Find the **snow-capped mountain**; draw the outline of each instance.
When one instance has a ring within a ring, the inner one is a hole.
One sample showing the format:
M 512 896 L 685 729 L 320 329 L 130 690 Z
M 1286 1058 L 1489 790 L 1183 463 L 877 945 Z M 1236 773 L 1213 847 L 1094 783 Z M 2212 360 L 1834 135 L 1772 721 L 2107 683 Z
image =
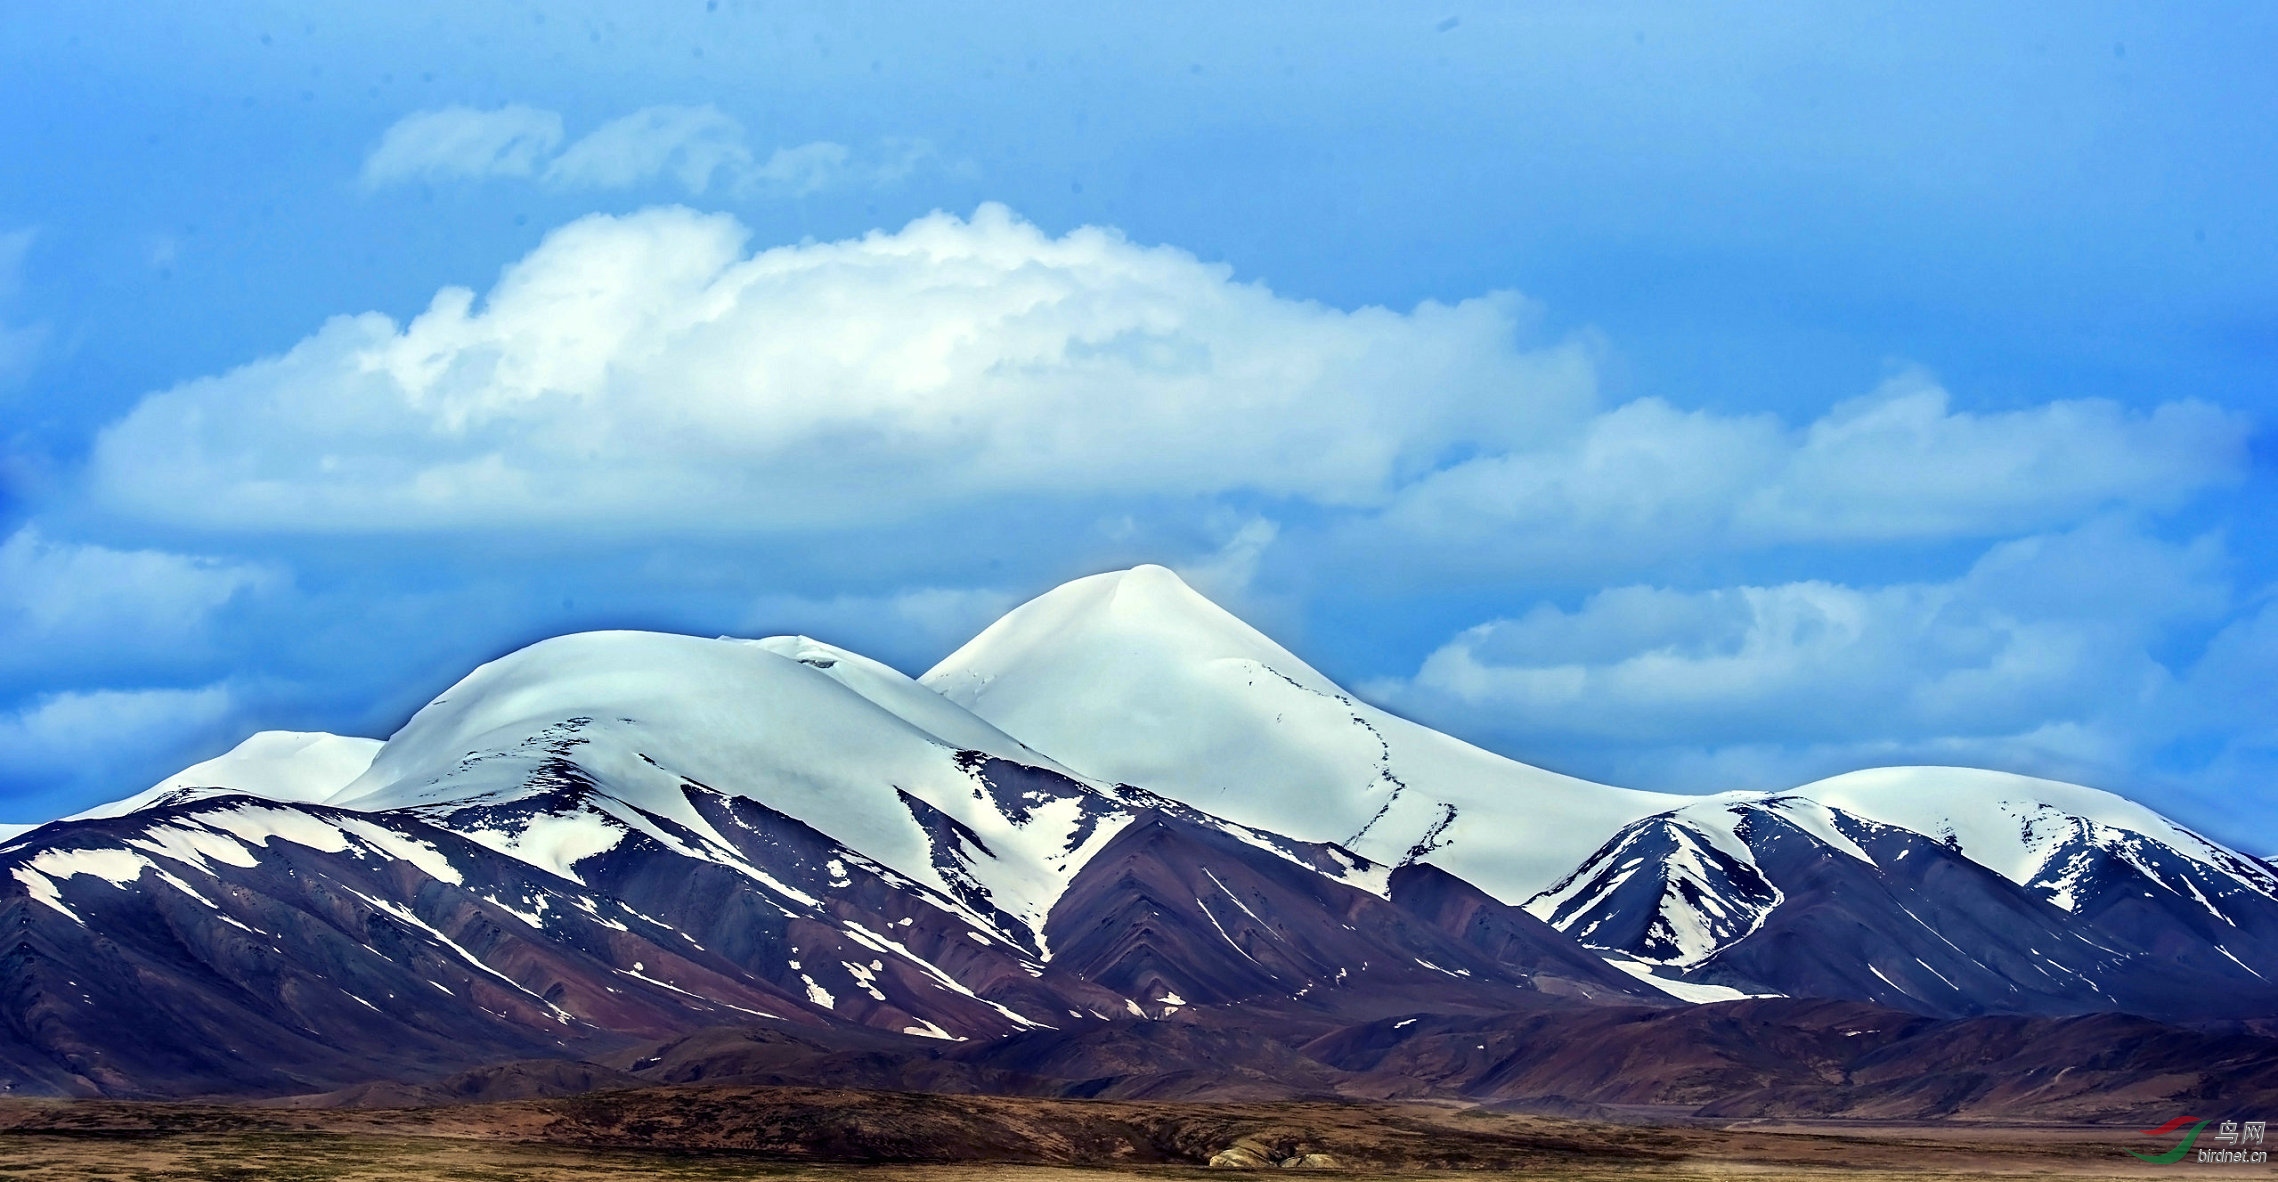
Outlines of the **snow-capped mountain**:
M 1693 1001 L 1758 993 L 1857 998 L 1933 1013 L 2126 1009 L 2167 1014 L 2251 1012 L 2278 1000 L 2265 979 L 2278 980 L 2278 877 L 2267 867 L 2109 792 L 1969 768 L 1890 768 L 1859 772 L 1785 792 L 1689 797 L 1637 792 L 1575 780 L 1496 756 L 1365 705 L 1159 567 L 1080 578 L 1016 609 L 919 679 L 1030 745 L 1096 778 L 1140 784 L 1252 825 L 1345 845 L 1384 863 L 1436 865 L 1526 909 Z
M 1659 996 L 1523 911 L 1329 847 L 1237 825 L 1151 793 L 1083 781 L 890 668 L 803 638 L 742 641 L 599 632 L 544 641 L 479 668 L 418 713 L 374 755 L 365 741 L 268 735 L 124 801 L 0 845 L 0 921 L 19 935 L 0 961 L 12 1021 L 0 1029 L 0 1087 L 50 1090 L 290 1089 L 422 1066 L 561 1054 L 731 1022 L 849 1023 L 944 1040 L 985 1038 L 1112 1016 L 1158 1016 L 1192 1005 L 1272 1001 L 1327 1015 L 1419 1004 L 1481 1012 L 1540 999 L 1651 1001 Z
M 1728 793 L 1640 820 L 1619 832 L 1569 877 L 1527 903 L 1529 910 L 1593 947 L 1635 958 L 1681 979 L 1759 992 L 1866 1000 L 1930 1013 L 2127 1011 L 2175 1016 L 2247 1016 L 2278 1004 L 2278 878 L 2270 868 L 2108 792 L 2009 774 L 1961 768 L 1893 768 L 1854 773 L 1777 794 Z
M 380 741 L 315 732 L 265 731 L 256 733 L 225 754 L 194 765 L 137 794 L 73 815 L 70 820 L 116 817 L 147 808 L 189 802 L 212 794 L 239 793 L 281 802 L 322 803 L 365 772 L 383 745 Z
M 1503 759 L 1365 705 L 1158 567 L 1073 582 L 1014 611 L 920 680 L 804 636 L 745 640 L 605 631 L 546 640 L 475 669 L 385 741 L 269 731 L 122 801 L 0 839 L 0 1093 L 290 1092 L 535 1057 L 585 1056 L 739 1023 L 937 1044 L 1037 1037 L 1063 1025 L 1163 1018 L 1210 1005 L 1312 1031 L 1424 1013 L 1494 1015 L 1612 1004 L 1648 1010 L 1762 994 L 1868 1001 L 1926 1014 L 2132 1012 L 2178 1018 L 2267 1016 L 2278 1004 L 2278 878 L 2272 869 L 2108 792 L 1967 769 L 1881 769 L 1781 792 L 1679 798 L 1590 784 Z
M 1520 902 L 1559 880 L 1620 826 L 1691 799 L 1593 784 L 1506 759 L 1361 702 L 1277 644 L 1197 593 L 1167 568 L 1144 566 L 1076 580 L 1019 606 L 921 677 L 918 681 L 1057 760 L 1103 781 L 1137 784 L 1230 819 L 1308 840 L 1337 842 L 1380 862 L 1397 864 L 1422 858 L 1510 902 Z

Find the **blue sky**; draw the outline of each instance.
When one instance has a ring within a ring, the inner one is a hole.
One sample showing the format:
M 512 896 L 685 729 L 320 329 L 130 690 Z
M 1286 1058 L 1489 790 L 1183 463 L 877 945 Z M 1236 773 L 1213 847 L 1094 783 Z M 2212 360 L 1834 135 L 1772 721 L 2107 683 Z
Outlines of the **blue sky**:
M 699 1 L 649 6 L 145 5 L 132 19 L 82 6 L 9 5 L 0 52 L 0 566 L 0 820 L 35 820 L 132 791 L 267 726 L 382 735 L 473 664 L 553 632 L 614 625 L 745 635 L 801 630 L 920 671 L 1006 607 L 1071 576 L 1162 561 L 1376 701 L 1525 760 L 1641 788 L 1778 787 L 1863 765 L 1950 761 L 2055 775 L 2125 791 L 2252 850 L 2278 849 L 2278 477 L 2269 421 L 2278 404 L 2277 17 L 2257 6 L 1503 6 L 873 7 Z

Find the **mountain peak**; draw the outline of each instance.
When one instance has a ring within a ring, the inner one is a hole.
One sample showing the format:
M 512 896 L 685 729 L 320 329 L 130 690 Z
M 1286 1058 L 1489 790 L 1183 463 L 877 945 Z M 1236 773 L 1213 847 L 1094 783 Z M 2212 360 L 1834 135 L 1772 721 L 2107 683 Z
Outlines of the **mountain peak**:
M 315 732 L 272 730 L 255 733 L 224 754 L 189 767 L 136 795 L 89 809 L 67 820 L 120 817 L 164 800 L 178 801 L 218 791 L 253 795 L 284 802 L 315 803 L 327 800 L 368 769 L 383 744 L 378 740 Z
M 1388 713 L 1356 699 L 1280 645 L 1197 592 L 1167 568 L 1143 566 L 1076 579 L 1018 607 L 923 676 L 920 682 L 1069 768 L 1101 780 L 1139 785 L 1236 821 L 1308 840 L 1338 842 L 1375 861 L 1394 864 L 1425 858 L 1513 903 L 1554 882 L 1622 824 L 1681 802 L 1679 798 L 1596 785 L 1520 764 Z
M 970 708 L 990 696 L 999 673 L 1047 660 L 1060 667 L 1106 669 L 1137 659 L 1153 667 L 1231 660 L 1257 662 L 1314 693 L 1337 694 L 1337 687 L 1287 649 L 1197 591 L 1171 569 L 1145 564 L 1071 580 L 1015 608 L 922 676 L 919 682 Z

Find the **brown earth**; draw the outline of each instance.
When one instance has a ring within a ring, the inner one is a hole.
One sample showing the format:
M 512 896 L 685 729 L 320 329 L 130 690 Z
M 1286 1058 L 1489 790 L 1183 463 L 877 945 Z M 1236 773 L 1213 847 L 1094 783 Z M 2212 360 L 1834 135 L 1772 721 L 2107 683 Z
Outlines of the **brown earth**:
M 1101 1178 L 1101 1171 L 1189 1177 L 1213 1159 L 1264 1165 L 1296 1160 L 1358 1176 L 1758 1177 L 2158 1176 L 2168 1168 L 2137 1163 L 2123 1149 L 2156 1146 L 2130 1128 L 1878 1125 L 1788 1122 L 1780 1125 L 1622 1124 L 1440 1105 L 1313 1102 L 1226 1104 L 1006 1098 L 792 1088 L 677 1087 L 423 1109 L 306 1110 L 104 1101 L 0 1101 L 0 1179 L 40 1180 L 89 1177 L 362 1179 L 487 1178 L 543 1179 L 848 1177 L 846 1163 L 858 1163 L 864 1179 Z

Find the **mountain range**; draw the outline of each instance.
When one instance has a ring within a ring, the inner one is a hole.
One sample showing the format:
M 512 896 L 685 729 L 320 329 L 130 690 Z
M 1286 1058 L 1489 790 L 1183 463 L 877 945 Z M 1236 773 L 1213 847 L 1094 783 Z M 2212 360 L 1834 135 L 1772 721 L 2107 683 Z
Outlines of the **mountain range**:
M 114 804 L 0 837 L 0 1093 L 292 1096 L 416 1080 L 875 1078 L 881 1087 L 1582 1095 L 1544 1031 L 1597 1031 L 1598 1046 L 1705 1037 L 1701 1015 L 1889 1074 L 1959 1046 L 2131 1022 L 2137 1057 L 2095 1070 L 2156 1075 L 2152 1062 L 2231 1035 L 2262 1044 L 2278 1008 L 2278 872 L 2115 794 L 1958 768 L 1875 769 L 1783 791 L 1674 796 L 1588 783 L 1501 757 L 1365 704 L 1158 566 L 1076 580 L 1018 608 L 916 680 L 868 658 L 803 636 L 752 640 L 607 631 L 536 643 L 472 671 L 384 741 L 271 731 Z M 1607 1103 L 1678 1103 L 1636 1073 L 1588 1085 Z

